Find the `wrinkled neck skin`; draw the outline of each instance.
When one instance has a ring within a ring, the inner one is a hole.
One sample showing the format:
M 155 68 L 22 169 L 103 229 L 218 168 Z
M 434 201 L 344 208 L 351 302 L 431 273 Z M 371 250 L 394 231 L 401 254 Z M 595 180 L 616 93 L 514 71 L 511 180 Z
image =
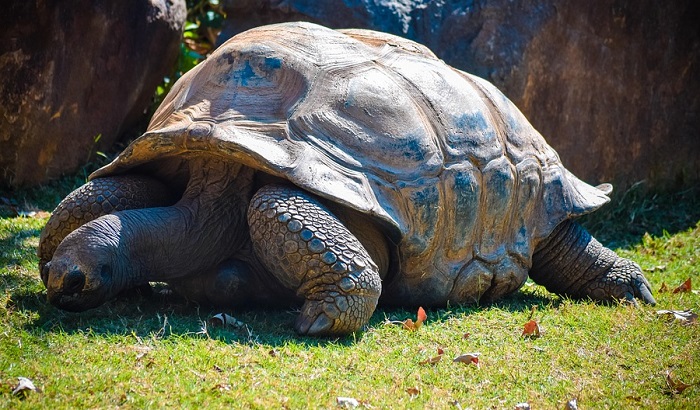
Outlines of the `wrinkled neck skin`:
M 191 175 L 189 184 L 180 201 L 172 207 L 154 208 L 124 212 L 118 216 L 122 219 L 121 244 L 124 260 L 132 261 L 128 276 L 133 278 L 131 282 L 163 281 L 189 275 L 210 269 L 237 252 L 248 239 L 248 229 L 245 217 L 252 190 L 253 171 L 238 164 L 227 164 L 219 160 L 195 161 L 191 163 Z

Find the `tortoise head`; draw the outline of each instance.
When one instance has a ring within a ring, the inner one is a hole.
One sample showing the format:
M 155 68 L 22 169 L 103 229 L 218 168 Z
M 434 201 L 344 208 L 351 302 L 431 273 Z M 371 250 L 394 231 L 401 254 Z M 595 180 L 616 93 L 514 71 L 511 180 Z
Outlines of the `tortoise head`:
M 122 288 L 126 280 L 121 280 L 118 274 L 121 270 L 119 258 L 118 239 L 113 229 L 109 229 L 110 222 L 114 223 L 108 215 L 85 224 L 68 235 L 57 248 L 51 260 L 42 267 L 41 276 L 46 287 L 49 302 L 59 308 L 70 311 L 82 311 L 96 307 L 100 305 L 118 293 Z

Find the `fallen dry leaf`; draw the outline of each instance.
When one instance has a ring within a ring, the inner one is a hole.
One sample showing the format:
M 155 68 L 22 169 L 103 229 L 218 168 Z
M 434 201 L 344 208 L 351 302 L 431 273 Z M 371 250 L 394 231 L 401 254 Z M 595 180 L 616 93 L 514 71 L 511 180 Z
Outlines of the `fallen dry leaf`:
M 15 395 L 21 395 L 26 396 L 28 393 L 28 391 L 37 391 L 37 389 L 31 380 L 27 378 L 23 377 L 18 377 L 18 385 L 13 389 L 12 394 Z
M 428 365 L 426 364 L 434 365 L 438 363 L 442 358 L 442 355 L 438 355 L 428 359 L 422 360 L 424 361 L 419 362 L 420 365 Z
M 215 326 L 228 327 L 239 328 L 244 326 L 244 323 L 229 315 L 224 313 L 219 313 L 210 318 L 209 321 L 210 325 Z
M 697 323 L 698 315 L 694 313 L 690 310 L 681 311 L 673 310 L 658 310 L 656 313 L 659 315 L 663 315 L 672 316 L 676 320 L 680 321 L 684 325 L 692 325 Z
M 420 393 L 420 389 L 417 387 L 411 387 L 407 389 L 406 388 L 406 393 L 407 393 L 413 398 L 417 397 Z
M 533 319 L 529 321 L 524 325 L 524 329 L 521 335 L 521 337 L 525 337 L 536 338 L 540 336 L 541 335 L 540 328 L 537 322 Z
M 422 307 L 419 307 L 417 313 L 417 318 L 415 322 L 411 318 L 404 320 L 406 321 L 401 322 L 404 329 L 414 331 L 419 329 L 422 325 L 425 320 L 427 320 L 427 315 L 425 311 Z
M 442 355 L 439 355 L 419 362 L 420 365 L 428 365 L 426 364 L 434 365 L 436 364 L 442 359 Z
M 472 364 L 476 365 L 477 368 L 480 367 L 479 358 L 477 357 L 481 354 L 479 353 L 468 353 L 457 356 L 453 360 L 453 362 L 458 362 L 468 364 Z
M 674 289 L 672 293 L 680 293 L 691 292 L 692 288 L 691 282 L 691 278 L 688 278 L 686 281 L 676 288 Z
M 427 315 L 425 311 L 422 307 L 419 307 L 417 313 L 417 323 L 423 323 L 426 319 L 427 321 Z
M 668 389 L 671 394 L 681 394 L 685 390 L 690 387 L 694 386 L 696 383 L 687 384 L 675 378 L 672 371 L 666 371 L 666 381 Z
M 663 281 L 658 291 L 658 293 L 664 293 L 669 291 L 669 289 L 666 283 L 664 282 Z
M 409 318 L 402 322 L 402 326 L 404 329 L 413 331 L 417 330 L 417 327 L 413 320 Z
M 434 365 L 441 361 L 442 357 L 444 354 L 444 350 L 441 348 L 437 348 L 437 356 L 436 356 L 423 360 L 419 362 L 419 365 L 428 365 L 426 364 Z

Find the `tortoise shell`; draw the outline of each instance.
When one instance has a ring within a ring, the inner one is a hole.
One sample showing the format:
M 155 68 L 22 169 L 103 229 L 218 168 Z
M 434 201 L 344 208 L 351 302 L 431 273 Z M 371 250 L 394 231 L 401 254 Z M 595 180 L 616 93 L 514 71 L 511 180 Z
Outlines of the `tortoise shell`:
M 333 30 L 309 23 L 288 23 L 255 28 L 231 38 L 206 60 L 178 80 L 150 122 L 149 129 L 110 164 L 95 172 L 92 178 L 140 170 L 166 180 L 185 179 L 183 162 L 194 155 L 215 155 L 281 178 L 319 196 L 360 212 L 380 222 L 396 246 L 393 277 L 384 284 L 383 300 L 430 304 L 458 303 L 497 298 L 520 287 L 526 280 L 536 245 L 564 220 L 593 211 L 608 201 L 605 191 L 582 182 L 564 168 L 557 154 L 519 111 L 500 91 L 484 80 L 448 66 L 422 45 L 391 35 L 365 30 Z

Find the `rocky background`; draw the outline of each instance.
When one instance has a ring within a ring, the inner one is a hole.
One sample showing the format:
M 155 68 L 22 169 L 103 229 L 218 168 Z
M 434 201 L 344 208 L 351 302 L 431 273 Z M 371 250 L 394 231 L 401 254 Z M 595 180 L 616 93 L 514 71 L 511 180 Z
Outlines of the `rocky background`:
M 0 16 L 0 186 L 34 185 L 76 170 L 92 159 L 97 152 L 107 150 L 118 139 L 143 120 L 157 86 L 170 71 L 177 57 L 186 11 L 185 0 L 147 0 L 121 1 L 99 0 L 13 0 L 2 6 L 3 12 Z
M 484 0 L 480 1 L 416 0 L 220 0 L 226 16 L 218 43 L 256 25 L 299 20 L 310 21 L 336 28 L 367 28 L 389 32 L 423 43 L 451 65 L 490 80 L 512 99 L 558 152 L 569 169 L 591 184 L 610 181 L 622 190 L 640 181 L 655 190 L 680 189 L 700 182 L 700 7 L 695 0 L 661 2 L 649 0 L 537 1 Z M 0 20 L 0 187 L 36 184 L 80 168 L 97 150 L 105 150 L 141 121 L 155 89 L 176 59 L 185 12 L 184 0 L 148 0 L 120 2 L 101 0 L 52 1 L 16 0 Z

